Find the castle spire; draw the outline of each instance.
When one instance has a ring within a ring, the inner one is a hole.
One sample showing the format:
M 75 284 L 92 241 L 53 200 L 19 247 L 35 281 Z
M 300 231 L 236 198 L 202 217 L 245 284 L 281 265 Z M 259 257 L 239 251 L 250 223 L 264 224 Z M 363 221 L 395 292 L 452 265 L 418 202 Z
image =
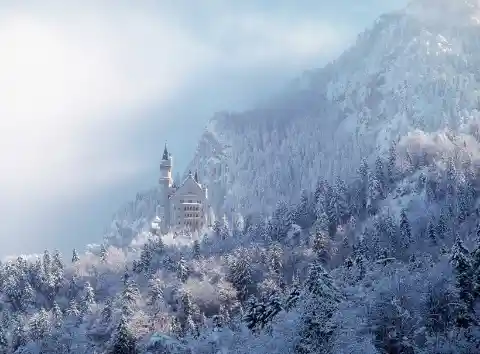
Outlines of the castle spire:
M 164 160 L 168 160 L 169 156 L 169 153 L 168 152 L 166 142 L 165 145 L 162 159 Z
M 199 172 L 195 171 L 194 178 L 195 182 L 199 183 L 198 178 L 198 173 Z

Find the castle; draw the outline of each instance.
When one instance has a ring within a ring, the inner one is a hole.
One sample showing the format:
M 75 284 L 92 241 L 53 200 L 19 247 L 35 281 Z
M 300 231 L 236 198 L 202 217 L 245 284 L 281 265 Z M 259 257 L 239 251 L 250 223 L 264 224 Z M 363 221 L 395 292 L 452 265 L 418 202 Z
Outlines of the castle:
M 159 180 L 161 197 L 161 203 L 156 215 L 160 216 L 160 227 L 162 232 L 165 233 L 173 229 L 181 229 L 198 230 L 210 223 L 210 206 L 208 200 L 207 188 L 199 183 L 197 171 L 193 176 L 191 172 L 180 186 L 176 186 L 173 182 L 172 175 L 172 156 L 168 153 L 166 143 L 160 165 L 160 176 Z

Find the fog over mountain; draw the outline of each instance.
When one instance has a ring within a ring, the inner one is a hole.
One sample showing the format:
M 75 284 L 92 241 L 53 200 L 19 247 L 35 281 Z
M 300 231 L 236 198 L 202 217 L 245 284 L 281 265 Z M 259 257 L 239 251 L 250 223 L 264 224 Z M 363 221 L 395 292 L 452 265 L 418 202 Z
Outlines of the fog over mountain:
M 290 354 L 477 353 L 480 347 L 480 71 L 480 23 L 477 19 L 480 1 L 414 0 L 403 8 L 382 14 L 338 57 L 322 67 L 314 67 L 247 107 L 216 113 L 208 122 L 187 167 L 174 170 L 184 175 L 174 181 L 178 187 L 190 169 L 199 173 L 187 178 L 188 186 L 208 185 L 209 200 L 215 212 L 214 221 L 198 229 L 163 224 L 166 200 L 172 200 L 174 211 L 180 205 L 192 219 L 192 205 L 204 206 L 200 200 L 177 201 L 169 176 L 170 156 L 166 148 L 162 156 L 162 187 L 154 183 L 117 211 L 102 240 L 67 254 L 48 249 L 41 255 L 14 257 L 0 264 L 0 353 L 199 353 Z

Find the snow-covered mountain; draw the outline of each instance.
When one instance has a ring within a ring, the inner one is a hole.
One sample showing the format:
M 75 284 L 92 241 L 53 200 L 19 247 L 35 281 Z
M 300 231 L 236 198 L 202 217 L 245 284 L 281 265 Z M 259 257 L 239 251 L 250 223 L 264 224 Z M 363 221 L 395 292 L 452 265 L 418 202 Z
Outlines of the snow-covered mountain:
M 418 0 L 409 4 L 405 9 L 381 16 L 370 29 L 359 35 L 355 44 L 334 61 L 322 68 L 304 73 L 289 88 L 260 107 L 240 113 L 225 112 L 216 114 L 208 124 L 189 167 L 200 171 L 203 182 L 207 184 L 216 209 L 229 212 L 233 209 L 247 210 L 272 208 L 279 196 L 289 200 L 297 200 L 302 189 L 312 189 L 320 176 L 331 180 L 336 175 L 349 176 L 356 170 L 362 157 L 371 157 L 386 150 L 392 141 L 397 141 L 407 133 L 416 129 L 431 132 L 447 127 L 454 130 L 476 123 L 479 117 L 480 61 L 480 6 L 478 1 Z

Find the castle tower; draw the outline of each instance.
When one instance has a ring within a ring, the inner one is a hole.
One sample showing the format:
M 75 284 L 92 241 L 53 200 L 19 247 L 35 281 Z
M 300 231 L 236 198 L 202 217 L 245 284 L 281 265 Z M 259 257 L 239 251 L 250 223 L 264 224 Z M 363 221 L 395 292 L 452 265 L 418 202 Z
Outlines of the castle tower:
M 161 228 L 162 232 L 167 232 L 171 224 L 171 210 L 170 201 L 169 197 L 172 185 L 172 158 L 168 151 L 165 143 L 165 146 L 161 162 L 160 163 L 160 176 L 159 180 L 161 195 L 161 210 L 162 208 Z

